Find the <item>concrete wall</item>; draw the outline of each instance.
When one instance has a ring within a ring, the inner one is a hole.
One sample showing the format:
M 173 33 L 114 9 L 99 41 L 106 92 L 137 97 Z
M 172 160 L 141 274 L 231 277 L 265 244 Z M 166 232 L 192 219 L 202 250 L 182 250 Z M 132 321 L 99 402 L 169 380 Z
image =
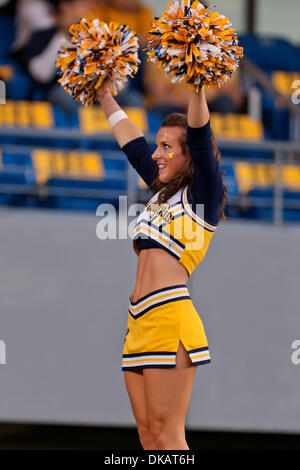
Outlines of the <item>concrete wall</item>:
M 99 240 L 96 236 L 96 228 L 99 218 L 92 214 L 19 210 L 1 210 L 0 215 L 0 341 L 6 352 L 5 364 L 0 364 L 0 420 L 12 421 L 109 425 L 130 425 L 134 423 L 121 371 L 121 357 L 127 319 L 128 298 L 133 289 L 137 259 L 130 240 Z M 300 339 L 299 295 L 300 226 L 281 229 L 252 223 L 223 222 L 215 234 L 205 259 L 195 271 L 189 284 L 193 300 L 205 326 L 213 363 L 198 367 L 187 422 L 188 428 L 207 429 L 286 431 L 300 431 L 300 366 L 292 363 L 292 341 Z

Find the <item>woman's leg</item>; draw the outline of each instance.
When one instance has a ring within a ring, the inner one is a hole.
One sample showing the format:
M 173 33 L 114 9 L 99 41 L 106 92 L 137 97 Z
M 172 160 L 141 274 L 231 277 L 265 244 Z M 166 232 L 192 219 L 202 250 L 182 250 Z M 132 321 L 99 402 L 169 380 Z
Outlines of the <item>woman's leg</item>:
M 185 421 L 191 396 L 193 381 L 197 366 L 193 366 L 188 354 L 180 341 L 176 357 L 176 367 L 172 369 L 162 369 L 156 368 L 143 370 L 146 404 L 147 422 L 157 447 L 160 450 L 172 449 L 181 450 L 189 449 L 185 436 Z
M 142 371 L 138 372 L 134 371 L 124 371 L 124 378 L 132 409 L 133 413 L 135 417 L 140 441 L 142 445 L 144 450 L 153 450 L 157 449 L 156 445 L 152 437 L 149 427 L 148 418 L 147 419 L 145 398 L 144 381 Z

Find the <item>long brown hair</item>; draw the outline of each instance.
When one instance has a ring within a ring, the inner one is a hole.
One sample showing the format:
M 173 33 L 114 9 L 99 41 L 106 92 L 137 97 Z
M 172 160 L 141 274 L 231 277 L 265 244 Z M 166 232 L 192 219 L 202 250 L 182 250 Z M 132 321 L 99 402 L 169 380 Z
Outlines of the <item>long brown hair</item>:
M 185 187 L 193 181 L 194 170 L 193 161 L 189 153 L 186 137 L 187 135 L 186 131 L 187 127 L 187 118 L 185 114 L 179 113 L 172 113 L 166 117 L 162 123 L 161 127 L 180 127 L 182 131 L 180 138 L 180 143 L 183 154 L 188 158 L 188 163 L 187 170 L 167 183 L 162 183 L 159 179 L 158 174 L 150 187 L 154 194 L 160 191 L 157 202 L 160 204 L 165 203 L 180 189 Z M 221 154 L 217 146 L 215 136 L 211 128 L 212 144 L 219 167 L 221 163 Z M 224 195 L 221 213 L 221 219 L 231 220 L 225 216 L 224 211 L 227 201 L 227 188 L 223 180 Z M 225 170 L 220 170 L 222 176 L 225 172 Z

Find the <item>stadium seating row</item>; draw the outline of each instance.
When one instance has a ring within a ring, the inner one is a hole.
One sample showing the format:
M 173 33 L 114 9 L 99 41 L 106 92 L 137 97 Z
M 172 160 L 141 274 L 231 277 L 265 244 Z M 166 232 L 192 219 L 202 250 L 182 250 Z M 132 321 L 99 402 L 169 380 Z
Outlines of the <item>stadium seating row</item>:
M 50 151 L 46 149 L 35 149 L 32 153 L 32 161 L 37 184 L 41 185 L 46 183 L 52 176 L 68 179 L 91 180 L 96 180 L 101 181 L 104 177 L 104 170 L 103 161 L 101 155 L 95 152 L 86 152 L 82 153 L 75 151 L 66 152 L 57 150 L 55 151 Z
M 66 123 L 58 110 L 53 108 L 49 103 L 36 101 L 14 101 L 8 100 L 4 106 L 0 106 L 0 126 L 12 128 L 33 129 L 52 129 L 66 127 Z M 264 136 L 262 123 L 249 117 L 248 115 L 236 114 L 223 114 L 211 113 L 211 123 L 215 134 L 218 139 L 244 140 L 261 140 Z M 110 132 L 103 110 L 98 106 L 92 107 L 80 107 L 76 120 L 73 119 L 73 126 L 76 121 L 78 130 L 84 135 L 89 135 Z M 144 109 L 138 108 L 125 108 L 128 115 L 145 133 L 154 131 L 149 126 L 149 121 L 147 113 Z M 161 120 L 159 118 L 158 127 Z
M 0 126 L 2 130 L 0 144 L 19 144 L 18 152 L 3 150 L 0 156 L 0 204 L 82 209 L 94 210 L 101 200 L 115 202 L 120 194 L 127 192 L 127 163 L 122 152 L 112 150 L 118 148 L 112 141 L 94 142 L 93 136 L 110 131 L 100 106 L 82 107 L 73 116 L 67 116 L 58 109 L 43 101 L 43 97 L 35 90 L 28 73 L 7 55 L 14 36 L 14 22 L 12 18 L 1 17 L 0 76 L 7 86 L 8 100 L 4 106 L 0 105 Z M 267 200 L 265 208 L 246 204 L 243 211 L 239 205 L 228 207 L 228 216 L 249 217 L 268 219 L 273 217 L 272 207 L 275 181 L 277 176 L 273 164 L 251 162 L 253 158 L 272 158 L 271 153 L 227 148 L 223 152 L 222 168 L 227 171 L 224 177 L 228 190 L 229 200 L 238 201 L 246 195 L 258 200 Z M 289 112 L 277 108 L 274 98 L 262 89 L 263 107 L 262 122 L 253 120 L 245 115 L 211 114 L 211 125 L 218 140 L 242 140 L 255 142 L 264 139 L 289 139 Z M 240 37 L 241 45 L 245 47 L 246 55 L 264 71 L 278 90 L 288 97 L 293 93 L 292 84 L 300 79 L 300 49 L 281 39 L 246 35 Z M 284 165 L 282 175 L 284 200 L 291 202 L 300 198 L 300 169 L 294 165 Z M 155 134 L 161 123 L 160 117 L 154 113 L 137 108 L 127 108 L 127 113 L 146 134 Z M 68 128 L 76 132 L 80 139 L 42 138 L 21 136 L 14 135 L 14 130 L 54 131 Z M 299 210 L 287 209 L 284 216 L 291 220 L 299 220 Z M 144 184 L 137 179 L 137 187 L 143 191 Z M 226 162 L 226 157 L 235 157 L 236 161 Z M 23 145 L 31 145 L 31 151 L 26 150 Z M 5 128 L 10 130 L 9 137 L 5 135 Z M 250 162 L 242 160 L 246 156 Z
M 239 192 L 245 194 L 255 189 L 261 189 L 272 188 L 276 183 L 277 178 L 282 180 L 282 184 L 285 190 L 296 193 L 300 193 L 300 165 L 287 164 L 283 165 L 281 175 L 278 169 L 277 173 L 274 164 L 253 163 L 242 161 L 236 161 L 233 166 Z
M 67 181 L 77 181 L 79 186 L 81 182 L 100 183 L 107 182 L 114 183 L 114 189 L 124 190 L 127 175 L 127 161 L 122 152 L 103 151 L 98 153 L 94 151 L 33 149 L 29 152 L 24 149 L 23 153 L 15 154 L 3 151 L 0 155 L 0 174 L 2 183 L 5 183 L 5 176 L 10 181 L 14 178 L 23 178 L 28 184 L 46 185 L 53 178 L 61 180 L 62 185 Z M 252 163 L 248 161 L 241 161 L 237 160 L 230 163 L 225 163 L 220 167 L 226 171 L 224 178 L 229 187 L 228 192 L 229 197 L 246 194 L 253 190 L 268 189 L 273 189 L 277 178 L 281 178 L 284 190 L 300 195 L 300 165 L 290 164 L 283 164 L 281 175 L 277 174 L 274 164 L 264 163 Z M 137 188 L 142 189 L 146 187 L 142 180 L 137 178 Z
M 127 189 L 127 163 L 122 152 L 97 152 L 73 150 L 65 151 L 42 149 L 33 149 L 29 152 L 25 149 L 15 153 L 3 150 L 0 155 L 0 204 L 11 205 L 40 206 L 58 208 L 73 208 L 79 210 L 95 210 L 100 201 L 116 202 L 120 194 L 125 194 Z
M 4 106 L 0 106 L 0 126 L 14 128 L 24 128 L 28 129 L 32 128 L 37 129 L 49 129 L 53 128 L 55 124 L 54 115 L 52 107 L 49 103 L 45 102 L 13 101 L 8 100 Z
M 286 164 L 283 165 L 281 175 L 276 173 L 276 167 L 270 163 L 253 163 L 246 161 L 236 161 L 232 163 L 225 163 L 221 165 L 221 169 L 225 170 L 224 181 L 227 186 L 229 198 L 247 194 L 251 191 L 259 189 L 271 189 L 275 186 L 277 178 L 281 179 L 284 190 L 289 191 L 295 195 L 300 194 L 300 165 Z M 140 177 L 138 179 L 138 185 L 140 189 L 146 189 L 146 185 Z

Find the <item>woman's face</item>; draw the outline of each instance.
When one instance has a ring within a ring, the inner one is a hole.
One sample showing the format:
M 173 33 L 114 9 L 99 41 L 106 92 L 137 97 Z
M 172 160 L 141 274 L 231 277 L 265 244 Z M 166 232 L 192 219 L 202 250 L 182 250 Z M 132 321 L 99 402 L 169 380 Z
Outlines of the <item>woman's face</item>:
M 151 158 L 156 161 L 158 168 L 158 174 L 159 180 L 163 183 L 167 183 L 175 177 L 184 172 L 188 166 L 188 157 L 183 154 L 180 143 L 180 139 L 182 135 L 182 129 L 179 127 L 161 127 L 157 134 L 156 141 L 157 148 Z

